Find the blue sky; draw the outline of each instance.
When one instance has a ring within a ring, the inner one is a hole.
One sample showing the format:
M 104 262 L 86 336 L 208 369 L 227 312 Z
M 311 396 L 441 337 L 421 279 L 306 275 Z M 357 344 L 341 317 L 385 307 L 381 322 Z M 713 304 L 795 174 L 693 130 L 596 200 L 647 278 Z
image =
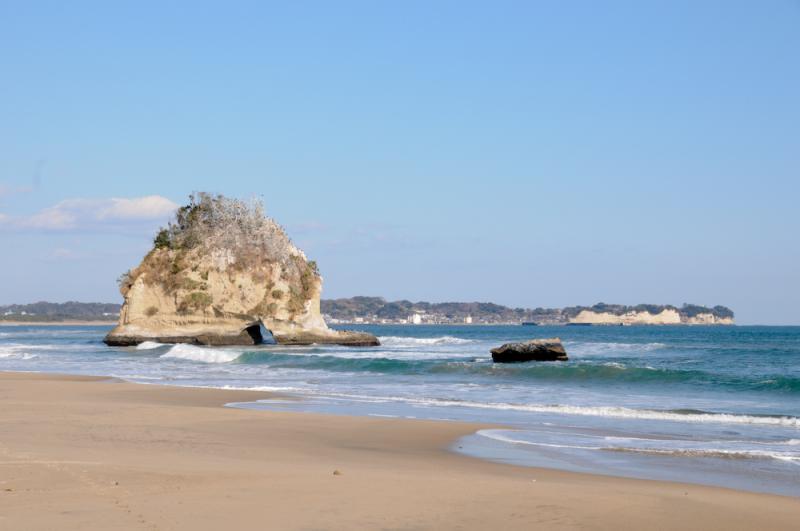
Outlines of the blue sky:
M 800 323 L 800 104 L 800 1 L 502 2 L 1 2 L 0 20 L 0 304 L 44 299 L 119 301 L 115 278 L 139 260 L 170 208 L 196 189 L 263 199 L 269 211 L 322 268 L 326 296 L 376 295 L 417 300 L 488 300 L 514 306 L 558 306 L 604 302 L 729 304 L 743 323 Z

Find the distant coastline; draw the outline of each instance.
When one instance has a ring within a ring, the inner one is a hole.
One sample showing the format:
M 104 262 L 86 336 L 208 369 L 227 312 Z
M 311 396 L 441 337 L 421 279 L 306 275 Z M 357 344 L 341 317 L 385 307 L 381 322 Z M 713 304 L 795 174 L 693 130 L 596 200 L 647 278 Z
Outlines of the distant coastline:
M 380 297 L 367 297 L 359 296 L 345 299 L 321 300 L 321 312 L 330 324 L 403 324 L 422 325 L 426 324 L 511 325 L 631 325 L 734 325 L 734 311 L 724 306 L 709 307 L 685 303 L 679 307 L 671 305 L 640 304 L 635 306 L 599 303 L 592 306 L 576 306 L 561 308 L 511 308 L 493 303 L 479 302 L 448 302 L 440 303 L 401 301 L 388 301 Z
M 439 303 L 402 301 L 388 301 L 383 298 L 358 296 L 350 298 L 321 300 L 321 311 L 327 323 L 334 325 L 374 324 L 413 325 L 547 325 L 727 325 L 734 325 L 734 311 L 724 306 L 710 307 L 688 304 L 682 306 L 643 304 L 633 306 L 599 303 L 592 306 L 577 306 L 561 308 L 512 308 L 487 302 L 449 302 Z M 71 301 L 64 303 L 41 302 L 0 306 L 0 325 L 112 325 L 117 321 L 121 305 L 112 303 L 84 303 Z
M 18 304 L 0 305 L 0 325 L 20 325 L 79 324 L 85 325 L 94 324 L 114 324 L 118 321 L 121 304 L 115 303 L 82 302 L 72 301 L 57 303 L 40 301 L 27 304 Z

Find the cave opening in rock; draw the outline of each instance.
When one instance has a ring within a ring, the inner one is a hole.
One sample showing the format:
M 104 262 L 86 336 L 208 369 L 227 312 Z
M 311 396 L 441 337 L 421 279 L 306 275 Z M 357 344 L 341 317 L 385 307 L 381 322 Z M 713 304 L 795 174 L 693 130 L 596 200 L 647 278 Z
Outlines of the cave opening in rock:
M 270 330 L 265 327 L 260 321 L 251 325 L 244 330 L 252 339 L 254 344 L 277 344 Z

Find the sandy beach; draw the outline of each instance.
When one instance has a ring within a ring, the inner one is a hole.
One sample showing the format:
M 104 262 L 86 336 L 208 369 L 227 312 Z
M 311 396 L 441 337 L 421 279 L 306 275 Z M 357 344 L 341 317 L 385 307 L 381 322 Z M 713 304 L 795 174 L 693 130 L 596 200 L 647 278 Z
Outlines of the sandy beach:
M 482 427 L 461 423 L 333 416 L 241 410 L 222 407 L 225 403 L 258 399 L 265 393 L 140 385 L 104 378 L 0 372 L 0 529 L 375 529 L 796 529 L 800 499 L 675 483 L 624 479 L 495 464 L 455 454 L 446 449 L 459 437 Z

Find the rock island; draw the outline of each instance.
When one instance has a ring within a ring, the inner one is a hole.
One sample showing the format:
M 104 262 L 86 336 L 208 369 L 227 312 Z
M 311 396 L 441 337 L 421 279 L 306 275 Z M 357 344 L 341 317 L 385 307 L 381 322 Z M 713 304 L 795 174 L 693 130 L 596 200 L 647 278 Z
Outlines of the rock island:
M 145 341 L 215 345 L 246 345 L 260 343 L 271 334 L 276 343 L 289 345 L 336 344 L 356 346 L 379 345 L 378 339 L 367 333 L 335 330 L 328 328 L 320 312 L 321 277 L 316 264 L 292 243 L 283 229 L 273 220 L 265 215 L 261 204 L 201 193 L 191 195 L 189 205 L 179 208 L 170 224 L 158 232 L 152 249 L 137 267 L 121 275 L 119 282 L 124 301 L 117 326 L 106 336 L 105 343 L 114 346 L 135 345 Z

